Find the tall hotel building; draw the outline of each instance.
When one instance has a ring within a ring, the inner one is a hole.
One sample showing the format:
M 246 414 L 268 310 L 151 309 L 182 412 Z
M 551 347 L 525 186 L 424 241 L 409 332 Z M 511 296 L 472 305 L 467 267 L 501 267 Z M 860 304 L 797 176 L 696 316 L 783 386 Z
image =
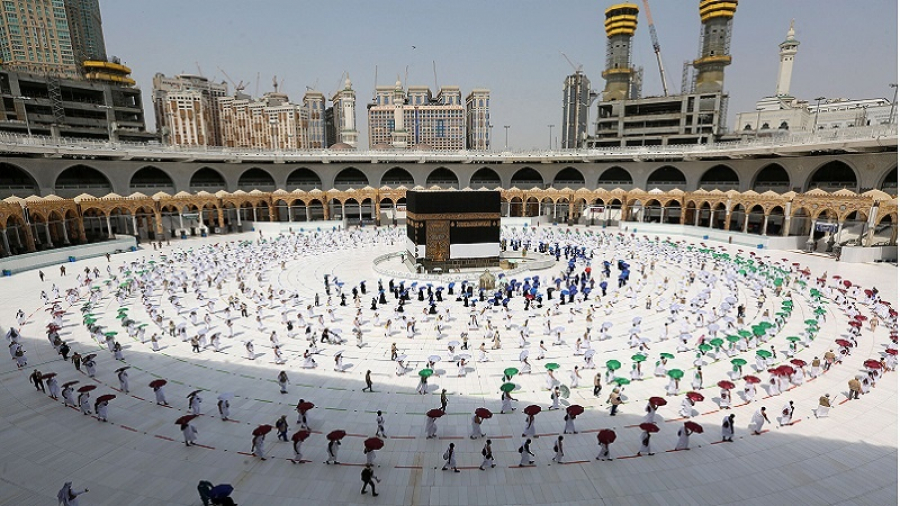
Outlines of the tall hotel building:
M 182 74 L 170 78 L 158 72 L 153 79 L 153 105 L 158 129 L 165 144 L 185 146 L 222 146 L 219 116 L 218 99 L 228 95 L 227 83 L 215 83 L 202 76 Z

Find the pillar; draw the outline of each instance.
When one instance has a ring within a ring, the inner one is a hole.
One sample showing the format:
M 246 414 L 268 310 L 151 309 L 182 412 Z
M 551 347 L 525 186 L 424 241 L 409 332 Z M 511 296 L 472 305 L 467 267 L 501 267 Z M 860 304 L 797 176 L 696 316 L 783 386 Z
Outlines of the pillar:
M 834 235 L 835 237 L 835 241 L 837 242 L 844 225 L 844 221 L 842 220 L 843 221 L 839 221 L 838 226 L 839 224 L 837 231 Z
M 78 230 L 79 238 L 80 243 L 83 244 L 87 242 L 86 233 L 84 225 L 84 217 L 82 216 L 79 218 L 81 219 L 76 222 Z
M 154 215 L 155 227 L 157 236 L 157 240 L 161 240 L 164 236 L 163 224 L 162 223 L 161 214 L 154 210 Z
M 749 221 L 749 213 L 745 213 L 743 226 L 742 231 L 743 233 L 747 233 L 748 229 Z
M 132 213 L 132 224 L 135 236 L 140 236 L 139 232 L 137 220 L 136 216 Z
M 257 209 L 255 205 L 253 205 L 252 210 L 253 221 L 255 222 L 258 221 L 257 218 Z
M 784 217 L 784 221 L 783 225 L 782 236 L 788 236 L 790 230 L 792 210 L 791 211 L 792 203 L 788 201 L 785 206 Z
M 380 206 L 380 198 L 373 200 L 374 212 L 374 217 L 376 225 L 380 225 L 380 213 L 381 209 Z
M 362 211 L 362 202 L 358 202 L 358 208 L 359 220 L 361 223 L 363 218 Z
M 323 208 L 324 220 L 329 221 L 331 216 L 330 209 L 330 199 L 326 199 L 322 201 L 323 203 Z
M 109 214 L 106 214 L 106 220 L 108 235 L 112 239 L 113 235 L 111 228 L 111 220 Z
M 574 201 L 570 199 L 568 209 L 568 223 L 571 224 L 577 222 L 577 220 L 575 217 L 575 208 Z
M 765 214 L 764 216 L 761 233 L 760 235 L 766 236 L 767 234 L 767 227 L 769 218 L 769 214 Z
M 278 221 L 278 208 L 273 204 L 275 203 L 270 203 L 269 211 L 269 218 L 270 222 L 273 222 Z
M 63 216 L 63 218 L 61 222 L 62 223 L 63 237 L 64 244 L 67 245 L 71 244 L 68 235 L 68 231 L 66 225 L 66 220 Z
M 341 202 L 341 218 L 342 220 L 346 220 L 347 216 L 346 215 L 345 206 L 345 202 Z
M 305 204 L 305 208 L 306 220 L 307 222 L 312 221 L 311 218 L 311 211 L 309 205 L 310 204 Z
M 527 200 L 523 197 L 521 208 L 520 216 L 522 217 L 526 217 L 527 216 L 526 207 L 527 207 L 526 204 Z
M 730 231 L 730 224 L 732 215 L 732 211 L 730 210 L 726 210 L 724 225 L 723 229 L 726 231 Z
M 221 207 L 216 207 L 217 215 L 218 226 L 220 229 L 224 229 L 225 225 L 224 219 L 224 215 L 223 211 Z
M 52 239 L 51 237 L 49 223 L 45 221 L 44 225 L 47 242 L 48 247 L 53 247 Z
M 4 248 L 4 252 L 5 251 L 7 255 L 12 255 L 10 245 L 8 240 L 7 229 L 3 227 L 0 231 L 2 231 L 2 240 Z
M 692 224 L 696 227 L 699 226 L 699 223 L 701 211 L 699 207 L 695 209 L 694 220 L 694 224 Z
M 709 221 L 708 228 L 712 229 L 713 228 L 714 218 L 715 209 L 712 207 L 710 207 L 710 217 Z
M 235 208 L 237 216 L 236 219 L 237 225 L 240 229 L 242 223 L 241 219 L 242 209 L 241 207 L 237 206 Z
M 665 207 L 661 207 L 661 213 L 660 224 L 665 224 L 666 209 Z
M 287 212 L 288 214 L 288 220 L 289 222 L 293 222 L 293 206 L 290 204 L 288 204 Z
M 184 229 L 183 217 L 180 211 L 179 214 L 179 229 L 182 230 Z
M 36 250 L 34 238 L 30 226 L 25 226 L 21 228 L 25 229 L 24 230 L 26 241 L 26 248 L 28 252 L 35 252 Z

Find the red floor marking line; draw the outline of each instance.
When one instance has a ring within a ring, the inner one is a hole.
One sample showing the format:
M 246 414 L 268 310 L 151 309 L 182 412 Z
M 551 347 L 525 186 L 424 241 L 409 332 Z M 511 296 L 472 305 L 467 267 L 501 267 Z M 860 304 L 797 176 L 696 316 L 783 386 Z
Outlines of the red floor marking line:
M 639 424 L 634 424 L 632 425 L 626 425 L 622 428 L 631 428 L 638 427 L 641 425 Z
M 795 420 L 787 424 L 782 425 L 784 426 L 791 426 L 802 421 L 802 419 L 797 419 L 799 420 Z
M 535 464 L 529 464 L 525 465 L 512 465 L 508 467 L 513 469 L 518 468 L 534 468 L 538 466 Z
M 343 466 L 360 467 L 364 467 L 367 465 L 363 463 L 340 463 L 336 465 Z
M 671 450 L 665 450 L 666 453 L 677 452 L 682 451 L 686 451 L 686 449 L 673 449 Z
M 124 429 L 127 430 L 134 432 L 138 432 L 136 429 L 123 425 L 120 424 L 119 426 Z
M 153 436 L 156 437 L 156 438 L 169 441 L 175 441 L 174 439 L 166 436 L 156 435 Z
M 395 469 L 422 469 L 422 466 L 395 466 Z
M 641 455 L 632 455 L 630 456 L 623 456 L 615 458 L 618 460 L 629 459 L 639 458 L 643 456 Z
M 852 400 L 848 398 L 844 400 L 839 403 L 839 405 L 842 405 L 850 400 Z
M 349 434 L 349 433 L 344 436 L 351 437 L 360 437 L 365 438 L 370 436 L 359 434 Z
M 721 411 L 721 409 L 719 410 L 714 410 L 703 413 L 701 413 L 701 417 L 703 415 L 707 415 L 715 413 Z
M 215 450 L 216 448 L 211 446 L 200 444 L 196 444 L 193 446 L 196 446 L 207 449 L 211 450 Z
M 677 418 L 664 420 L 664 423 L 674 422 L 686 420 L 690 419 L 687 417 L 679 417 L 681 418 Z
M 542 434 L 536 434 L 536 437 L 547 437 L 559 435 L 556 433 L 544 433 Z
M 727 442 L 728 441 L 718 441 L 710 443 L 712 445 L 719 444 Z
M 145 401 L 145 399 L 136 395 L 132 395 L 132 397 L 133 397 L 140 400 Z
M 489 436 L 493 439 L 510 439 L 514 436 L 508 435 L 500 435 L 496 436 Z
M 461 440 L 465 438 L 462 436 L 443 436 L 445 437 L 440 437 L 437 439 L 442 440 Z
M 414 440 L 415 438 L 415 436 L 389 436 L 388 439 L 392 439 L 409 440 Z
M 751 403 L 748 401 L 734 406 L 733 407 L 735 408 L 745 406 Z
M 579 461 L 559 462 L 559 464 L 564 465 L 579 464 L 588 463 L 591 461 L 585 460 L 577 460 Z

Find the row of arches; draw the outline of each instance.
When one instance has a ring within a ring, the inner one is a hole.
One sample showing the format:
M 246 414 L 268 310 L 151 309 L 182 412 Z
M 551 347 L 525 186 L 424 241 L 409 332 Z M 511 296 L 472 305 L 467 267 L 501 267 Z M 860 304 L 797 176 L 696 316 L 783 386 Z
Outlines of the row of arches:
M 86 165 L 75 165 L 61 172 L 54 183 L 54 193 L 61 196 L 74 196 L 82 193 L 107 194 L 113 191 L 112 184 L 104 172 Z M 339 172 L 334 179 L 334 188 L 340 190 L 367 187 L 400 187 L 413 188 L 416 184 L 413 175 L 403 167 L 394 167 L 386 171 L 378 181 L 373 181 L 360 168 L 348 167 Z M 548 187 L 577 189 L 589 186 L 582 172 L 574 167 L 566 167 L 558 171 L 552 181 L 546 181 L 536 169 L 525 167 L 515 171 L 510 180 L 510 185 L 519 189 L 544 188 Z M 844 188 L 856 191 L 859 185 L 856 173 L 850 166 L 840 160 L 833 160 L 821 166 L 811 175 L 804 191 L 816 188 L 832 191 Z M 148 166 L 135 171 L 129 183 L 129 192 L 155 193 L 160 191 L 173 194 L 177 191 L 173 178 L 161 168 Z M 38 194 L 39 190 L 36 180 L 24 169 L 8 163 L 0 163 L 0 189 L 10 194 Z M 781 193 L 791 190 L 791 179 L 786 169 L 777 163 L 770 163 L 754 175 L 751 188 L 758 192 L 773 191 Z M 699 189 L 725 191 L 740 188 L 740 179 L 736 171 L 723 163 L 705 171 L 699 181 Z M 667 165 L 656 169 L 647 177 L 647 189 L 658 188 L 662 190 L 686 189 L 687 177 L 678 167 Z M 201 167 L 192 174 L 189 185 L 189 192 L 207 191 L 211 193 L 227 188 L 226 179 L 222 173 L 210 167 Z M 253 167 L 245 170 L 238 179 L 237 189 L 244 190 L 274 191 L 277 183 L 271 173 L 261 168 Z M 301 167 L 294 170 L 287 177 L 286 191 L 324 189 L 322 178 L 313 170 Z M 594 183 L 597 187 L 631 189 L 634 185 L 634 176 L 625 168 L 614 166 L 603 171 Z M 456 173 L 446 167 L 438 167 L 428 174 L 424 186 L 461 189 L 463 185 Z M 495 188 L 504 186 L 500 174 L 492 168 L 482 167 L 475 171 L 468 182 L 468 186 L 474 188 Z M 897 167 L 885 174 L 880 189 L 889 193 L 897 193 Z

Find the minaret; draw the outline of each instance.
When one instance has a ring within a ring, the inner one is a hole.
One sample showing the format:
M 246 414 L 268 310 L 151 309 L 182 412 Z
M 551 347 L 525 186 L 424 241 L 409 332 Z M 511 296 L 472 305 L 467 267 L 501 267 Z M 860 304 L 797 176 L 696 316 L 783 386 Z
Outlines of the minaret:
M 394 129 L 392 133 L 392 144 L 394 148 L 403 149 L 407 148 L 407 133 L 404 127 L 404 116 L 405 94 L 399 78 L 396 82 L 392 101 L 394 108 Z
M 798 51 L 799 41 L 795 40 L 794 22 L 792 19 L 785 41 L 780 44 L 780 62 L 776 92 L 776 96 L 790 96 L 790 88 L 794 58 Z
M 601 74 L 607 82 L 602 97 L 605 102 L 616 100 L 626 100 L 630 95 L 630 91 L 634 70 L 631 63 L 631 50 L 632 38 L 637 27 L 639 9 L 636 4 L 624 3 L 614 5 L 606 9 L 604 26 L 607 37 L 606 68 Z
M 341 124 L 338 126 L 339 130 L 338 134 L 339 138 L 338 142 L 342 142 L 356 148 L 358 143 L 358 132 L 355 127 L 355 105 L 356 97 L 355 92 L 352 88 L 352 84 L 349 75 L 345 82 L 345 88 L 339 93 L 340 99 L 340 114 Z
M 732 21 L 738 5 L 738 0 L 699 0 L 699 10 L 702 25 L 700 54 L 693 63 L 696 73 L 695 88 L 697 93 L 712 93 L 724 91 L 724 70 L 726 66 L 731 64 L 730 46 L 732 26 Z

